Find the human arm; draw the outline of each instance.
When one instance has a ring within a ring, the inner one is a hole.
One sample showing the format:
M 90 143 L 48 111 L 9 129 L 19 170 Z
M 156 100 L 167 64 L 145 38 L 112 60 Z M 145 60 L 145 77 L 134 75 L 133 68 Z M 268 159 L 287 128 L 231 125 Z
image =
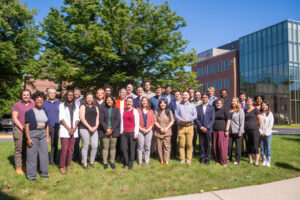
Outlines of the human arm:
M 135 109 L 133 110 L 134 116 L 134 121 L 135 125 L 134 130 L 134 139 L 137 139 L 138 138 L 139 128 L 139 114 L 137 110 Z
M 244 111 L 241 109 L 239 112 L 239 125 L 238 136 L 242 136 L 244 134 L 244 130 L 245 116 Z
M 19 128 L 23 133 L 24 129 L 24 128 L 20 121 L 18 119 L 18 112 L 16 111 L 12 111 L 12 119 L 16 127 Z

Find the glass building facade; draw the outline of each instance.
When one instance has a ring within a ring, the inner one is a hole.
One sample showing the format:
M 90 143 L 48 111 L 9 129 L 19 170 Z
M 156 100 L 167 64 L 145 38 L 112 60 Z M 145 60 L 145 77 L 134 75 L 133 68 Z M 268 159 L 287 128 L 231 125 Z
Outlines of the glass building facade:
M 271 109 L 275 118 L 275 123 L 281 124 L 292 123 L 300 123 L 300 22 L 289 20 L 287 20 L 271 26 L 248 35 L 244 36 L 239 39 L 240 60 L 240 91 L 245 91 L 248 96 L 254 96 L 258 94 L 264 95 L 271 106 Z

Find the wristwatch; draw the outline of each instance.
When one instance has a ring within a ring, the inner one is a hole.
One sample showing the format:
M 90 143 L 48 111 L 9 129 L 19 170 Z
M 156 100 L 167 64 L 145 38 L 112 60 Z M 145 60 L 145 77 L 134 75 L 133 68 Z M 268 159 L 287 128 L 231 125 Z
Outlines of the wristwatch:
M 27 140 L 31 140 L 30 136 L 29 138 L 28 136 Z

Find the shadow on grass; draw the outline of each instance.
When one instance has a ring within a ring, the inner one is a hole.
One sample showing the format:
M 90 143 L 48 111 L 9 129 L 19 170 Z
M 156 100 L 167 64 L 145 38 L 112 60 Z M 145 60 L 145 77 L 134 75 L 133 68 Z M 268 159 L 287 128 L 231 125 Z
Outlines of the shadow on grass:
M 0 199 L 3 200 L 1 199 L 6 200 L 17 200 L 18 198 L 10 196 L 7 194 L 1 191 L 0 192 Z
M 296 171 L 299 172 L 300 170 L 300 169 L 293 166 L 287 163 L 279 162 L 275 162 L 275 166 L 282 168 L 283 168 Z
M 15 165 L 14 161 L 14 157 L 15 156 L 11 155 L 8 157 L 7 158 L 10 164 L 14 167 Z
M 293 137 L 285 137 L 281 139 L 284 139 L 285 140 L 299 142 L 300 144 L 300 136 L 297 136 L 297 138 Z

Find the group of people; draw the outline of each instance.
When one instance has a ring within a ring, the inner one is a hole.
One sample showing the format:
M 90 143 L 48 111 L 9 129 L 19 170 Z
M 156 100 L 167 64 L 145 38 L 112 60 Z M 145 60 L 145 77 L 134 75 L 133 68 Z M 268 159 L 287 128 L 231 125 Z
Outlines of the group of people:
M 231 162 L 234 142 L 236 151 L 234 165 L 238 165 L 243 151 L 249 155 L 249 164 L 259 166 L 260 151 L 262 156 L 262 165 L 270 166 L 271 156 L 271 148 L 272 128 L 274 120 L 270 107 L 261 94 L 254 98 L 248 97 L 242 92 L 238 98 L 229 99 L 225 89 L 221 90 L 219 99 L 215 95 L 215 88 L 209 87 L 206 94 L 196 90 L 192 87 L 185 91 L 172 91 L 172 85 L 167 85 L 163 88 L 158 85 L 155 89 L 155 93 L 151 92 L 151 85 L 148 80 L 143 86 L 136 87 L 136 94 L 133 93 L 133 85 L 129 84 L 124 88 L 120 90 L 118 99 L 112 96 L 113 88 L 109 84 L 97 90 L 96 95 L 87 92 L 81 100 L 81 89 L 77 87 L 66 92 L 63 102 L 56 100 L 56 89 L 50 87 L 47 91 L 47 97 L 44 92 L 38 91 L 31 95 L 30 91 L 25 89 L 21 93 L 21 100 L 12 107 L 12 116 L 14 123 L 14 129 L 13 133 L 15 146 L 14 158 L 17 175 L 26 173 L 28 180 L 36 180 L 37 166 L 37 155 L 39 155 L 40 178 L 49 178 L 48 174 L 49 164 L 59 165 L 60 174 L 66 174 L 66 170 L 71 173 L 71 160 L 79 160 L 82 164 L 84 169 L 95 168 L 94 164 L 99 148 L 105 171 L 109 168 L 116 169 L 115 163 L 116 157 L 123 159 L 123 167 L 131 170 L 136 159 L 139 167 L 143 165 L 143 155 L 146 167 L 150 167 L 150 155 L 157 155 L 161 166 L 170 166 L 170 158 L 177 158 L 178 142 L 179 144 L 179 160 L 180 164 L 192 165 L 192 156 L 195 156 L 197 139 L 199 138 L 200 162 L 209 166 L 212 152 L 214 161 L 222 165 L 228 165 L 228 157 Z M 58 161 L 58 142 L 60 138 L 61 144 L 61 150 Z M 48 156 L 48 146 L 51 142 L 51 151 Z M 244 148 L 243 137 L 246 143 L 246 148 Z M 90 143 L 91 148 L 89 157 L 88 153 Z M 82 144 L 80 155 L 80 140 Z

